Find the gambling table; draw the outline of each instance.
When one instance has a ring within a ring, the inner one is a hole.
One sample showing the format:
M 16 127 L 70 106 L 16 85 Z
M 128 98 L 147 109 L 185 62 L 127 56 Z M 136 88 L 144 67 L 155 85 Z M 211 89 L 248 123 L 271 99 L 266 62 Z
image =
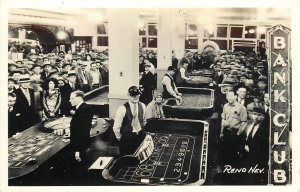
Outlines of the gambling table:
M 200 70 L 194 70 L 189 73 L 189 75 L 191 79 L 186 81 L 187 85 L 187 87 L 194 87 L 201 88 L 209 87 L 209 84 L 213 83 L 212 82 L 212 77 L 213 71 L 208 69 L 202 69 Z
M 94 113 L 95 114 L 96 114 L 100 117 L 106 118 L 104 117 L 109 117 L 109 103 L 108 98 L 109 86 L 107 85 L 104 86 L 100 87 L 85 94 L 85 102 L 90 105 Z
M 211 116 L 212 114 L 214 99 L 214 90 L 205 88 L 197 88 L 179 87 L 178 90 L 182 95 L 182 100 L 183 101 L 179 102 L 174 98 L 172 98 L 166 99 L 163 105 L 163 109 L 166 117 L 185 119 L 190 119 L 203 120 Z
M 40 127 L 42 123 L 39 123 L 22 132 L 20 139 L 9 138 L 8 143 L 8 178 L 11 179 L 17 178 L 28 174 L 36 170 L 40 166 L 53 156 L 64 148 L 69 144 L 69 139 L 65 139 L 63 135 L 60 136 L 53 133 L 48 133 L 40 131 Z M 112 122 L 106 120 L 102 118 L 98 118 L 97 123 L 95 127 L 91 128 L 91 137 L 94 137 L 104 132 L 111 126 L 112 126 Z
M 152 136 L 154 143 L 154 150 L 147 160 L 140 164 L 133 166 L 132 165 L 121 167 L 114 176 L 107 179 L 114 182 L 109 185 L 115 185 L 115 183 L 123 184 L 144 185 L 201 185 L 205 182 L 207 169 L 208 145 L 208 140 L 209 124 L 204 121 L 195 120 L 163 119 L 152 119 L 145 125 L 146 132 Z M 106 167 L 105 169 L 112 169 L 114 163 L 113 159 Z
M 211 77 L 213 73 L 214 72 L 210 69 L 200 69 L 198 70 L 193 70 L 188 74 L 191 76 L 202 76 Z

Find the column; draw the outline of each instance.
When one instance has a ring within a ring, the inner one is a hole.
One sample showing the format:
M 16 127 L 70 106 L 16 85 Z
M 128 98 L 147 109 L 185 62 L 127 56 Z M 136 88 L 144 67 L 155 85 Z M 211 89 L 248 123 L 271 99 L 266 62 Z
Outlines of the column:
M 172 22 L 172 18 L 171 11 L 168 9 L 161 9 L 159 10 L 158 23 L 158 31 L 157 58 L 157 64 L 158 62 L 157 69 L 157 88 L 160 92 L 161 91 L 163 90 L 161 82 L 163 76 L 166 72 L 168 67 L 172 64 L 172 46 L 171 27 L 170 22 Z
M 139 72 L 138 59 L 139 61 L 138 26 L 139 15 L 137 9 L 107 9 L 108 26 L 109 46 L 109 96 L 108 94 L 109 101 L 109 116 L 114 119 L 117 108 L 128 100 L 127 92 L 129 87 L 134 85 L 139 87 Z
M 19 34 L 18 36 L 20 43 L 20 44 L 24 42 L 25 42 L 26 36 L 26 29 L 20 29 L 22 30 L 18 30 Z
M 183 16 L 181 15 L 175 15 L 174 13 L 173 17 L 172 26 L 172 49 L 173 49 L 177 59 L 180 60 L 184 56 L 185 46 L 185 35 L 186 37 L 185 30 L 185 20 Z

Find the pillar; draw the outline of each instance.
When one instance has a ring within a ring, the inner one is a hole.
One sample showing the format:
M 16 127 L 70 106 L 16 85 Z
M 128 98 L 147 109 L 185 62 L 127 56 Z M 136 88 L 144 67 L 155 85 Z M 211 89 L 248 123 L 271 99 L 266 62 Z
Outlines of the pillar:
M 20 42 L 20 44 L 24 43 L 26 38 L 26 29 L 21 29 L 23 30 L 18 30 L 19 34 L 18 32 L 18 38 Z
M 117 108 L 128 100 L 127 92 L 129 87 L 134 85 L 137 86 L 139 85 L 139 68 L 138 64 L 139 59 L 138 28 L 139 14 L 137 9 L 107 9 L 108 26 L 109 46 L 109 92 L 108 96 L 109 100 L 109 114 L 110 118 L 114 118 Z
M 170 22 L 172 22 L 172 15 L 169 13 L 172 12 L 168 9 L 161 9 L 159 10 L 158 23 L 158 38 L 157 51 L 158 49 L 157 56 L 157 84 L 157 88 L 160 92 L 161 91 L 163 90 L 161 81 L 163 76 L 166 72 L 167 68 L 172 64 L 172 46 L 171 27 Z

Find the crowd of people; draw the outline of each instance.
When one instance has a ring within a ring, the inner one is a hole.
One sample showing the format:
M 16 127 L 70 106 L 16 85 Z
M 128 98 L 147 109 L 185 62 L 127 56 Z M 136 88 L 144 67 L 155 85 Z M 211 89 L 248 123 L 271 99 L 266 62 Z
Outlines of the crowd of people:
M 182 94 L 178 92 L 177 86 L 187 86 L 186 81 L 191 79 L 189 75 L 192 70 L 208 69 L 212 72 L 212 82 L 209 87 L 215 91 L 214 109 L 211 118 L 219 123 L 218 137 L 219 143 L 219 165 L 252 166 L 257 165 L 267 169 L 268 160 L 269 116 L 268 67 L 265 56 L 253 52 L 229 51 L 222 53 L 194 53 L 187 51 L 179 62 L 174 53 L 172 53 L 172 62 L 168 68 L 166 73 L 162 79 L 157 79 L 156 73 L 157 63 L 156 51 L 140 49 L 139 61 L 140 83 L 138 91 L 136 87 L 129 91 L 130 99 L 127 106 L 123 106 L 116 112 L 116 122 L 114 128 L 117 138 L 120 139 L 120 133 L 124 132 L 122 122 L 125 117 L 134 118 L 141 124 L 152 118 L 165 118 L 162 106 L 163 99 L 172 98 L 181 99 Z M 108 69 L 107 65 L 108 53 L 91 51 L 78 54 L 66 53 L 62 52 L 45 54 L 29 54 L 27 59 L 8 62 L 8 92 L 9 126 L 9 137 L 13 136 L 42 120 L 62 116 L 72 115 L 72 107 L 69 101 L 71 93 L 76 90 L 87 92 L 108 84 Z M 140 103 L 137 111 L 143 111 L 142 115 L 132 109 L 130 104 L 137 99 Z M 157 81 L 163 85 L 163 93 L 157 92 Z M 259 178 L 259 182 L 265 182 L 265 178 Z M 143 128 L 137 126 L 137 131 Z M 120 151 L 126 151 L 128 146 Z
M 25 58 L 13 61 L 9 59 L 8 66 L 8 112 L 9 122 L 8 120 L 9 137 L 16 136 L 21 132 L 35 124 L 44 120 L 61 116 L 67 116 L 71 115 L 73 109 L 69 101 L 71 92 L 79 89 L 85 93 L 98 88 L 104 85 L 108 85 L 108 51 L 97 52 L 89 49 L 89 51 L 84 51 L 72 53 L 69 51 L 66 53 L 62 51 L 45 54 L 31 53 Z
M 269 118 L 270 106 L 268 88 L 268 66 L 264 56 L 259 54 L 239 52 L 226 52 L 217 54 L 211 59 L 211 63 L 207 63 L 205 59 L 199 59 L 203 61 L 197 64 L 197 60 L 188 53 L 181 60 L 179 67 L 170 66 L 166 74 L 162 80 L 163 90 L 163 98 L 174 98 L 180 100 L 182 94 L 177 90 L 177 86 L 187 85 L 186 81 L 190 79 L 189 72 L 195 69 L 207 69 L 212 71 L 212 83 L 207 87 L 213 89 L 215 93 L 213 113 L 211 117 L 216 123 L 220 129 L 218 130 L 219 156 L 219 165 L 224 166 L 231 166 L 237 168 L 248 168 L 257 166 L 263 169 L 267 172 L 268 168 L 269 140 Z M 267 174 L 262 174 L 254 178 L 251 174 L 245 181 L 249 184 L 263 184 L 267 183 Z M 241 182 L 241 176 L 238 181 L 229 181 L 226 183 L 233 182 Z M 229 180 L 233 177 L 227 177 Z

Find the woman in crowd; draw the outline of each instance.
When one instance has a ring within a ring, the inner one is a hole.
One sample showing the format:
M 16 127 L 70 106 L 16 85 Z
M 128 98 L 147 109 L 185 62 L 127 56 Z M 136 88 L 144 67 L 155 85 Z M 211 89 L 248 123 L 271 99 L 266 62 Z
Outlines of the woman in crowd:
M 61 103 L 61 94 L 58 88 L 58 82 L 56 79 L 52 78 L 50 78 L 47 82 L 45 91 L 43 93 L 43 119 L 53 118 L 58 116 L 59 114 L 59 110 Z

